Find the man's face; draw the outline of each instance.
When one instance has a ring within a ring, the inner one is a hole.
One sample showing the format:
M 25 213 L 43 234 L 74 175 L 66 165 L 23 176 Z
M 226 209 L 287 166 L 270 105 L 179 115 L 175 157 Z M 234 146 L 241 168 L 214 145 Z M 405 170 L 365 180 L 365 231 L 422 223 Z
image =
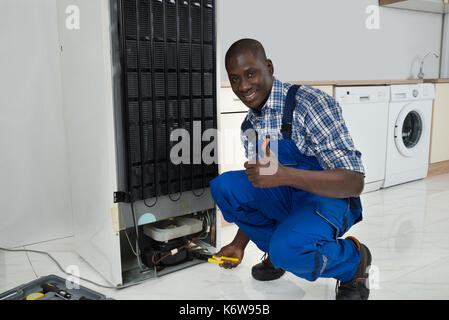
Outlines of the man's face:
M 231 85 L 233 91 L 242 102 L 248 107 L 260 112 L 265 103 L 270 95 L 273 83 L 273 77 L 274 69 L 271 60 L 265 60 L 259 57 L 254 56 L 250 51 L 248 51 L 229 58 L 226 62 L 226 67 Z

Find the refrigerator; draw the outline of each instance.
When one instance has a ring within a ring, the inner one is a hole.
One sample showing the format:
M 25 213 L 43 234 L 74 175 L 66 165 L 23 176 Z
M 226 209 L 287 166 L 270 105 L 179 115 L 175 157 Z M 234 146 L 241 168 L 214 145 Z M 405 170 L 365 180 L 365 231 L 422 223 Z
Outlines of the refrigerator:
M 118 287 L 173 272 L 203 262 L 190 256 L 187 251 L 194 247 L 209 253 L 218 251 L 220 243 L 220 220 L 209 187 L 209 182 L 218 175 L 217 151 L 218 135 L 214 133 L 218 127 L 217 110 L 218 75 L 217 66 L 216 8 L 213 0 L 57 0 L 57 9 L 61 59 L 64 118 L 70 173 L 74 233 L 77 252 L 111 284 Z

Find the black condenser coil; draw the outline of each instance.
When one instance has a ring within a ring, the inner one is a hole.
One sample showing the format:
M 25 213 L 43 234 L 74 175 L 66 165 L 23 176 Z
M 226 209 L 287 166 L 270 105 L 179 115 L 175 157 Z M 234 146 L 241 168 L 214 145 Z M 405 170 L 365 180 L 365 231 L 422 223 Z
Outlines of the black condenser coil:
M 122 81 L 122 110 L 126 149 L 126 165 L 127 184 L 130 201 L 140 200 L 198 189 L 205 189 L 218 173 L 217 164 L 193 163 L 193 153 L 190 149 L 191 158 L 189 163 L 173 164 L 170 160 L 170 148 L 179 141 L 170 142 L 171 132 L 176 129 L 186 129 L 192 139 L 195 120 L 201 122 L 201 135 L 206 129 L 217 128 L 216 87 L 216 51 L 215 0 L 117 0 L 119 4 L 119 33 Z M 204 147 L 204 142 L 198 142 Z

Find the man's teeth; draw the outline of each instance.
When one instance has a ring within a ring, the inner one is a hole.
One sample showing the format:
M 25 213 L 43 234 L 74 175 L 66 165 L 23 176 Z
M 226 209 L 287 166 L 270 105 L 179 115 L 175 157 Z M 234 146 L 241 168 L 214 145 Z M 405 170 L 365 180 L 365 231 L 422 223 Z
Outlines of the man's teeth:
M 255 96 L 255 92 L 251 93 L 253 94 L 247 95 L 244 97 L 247 99 L 249 99 Z

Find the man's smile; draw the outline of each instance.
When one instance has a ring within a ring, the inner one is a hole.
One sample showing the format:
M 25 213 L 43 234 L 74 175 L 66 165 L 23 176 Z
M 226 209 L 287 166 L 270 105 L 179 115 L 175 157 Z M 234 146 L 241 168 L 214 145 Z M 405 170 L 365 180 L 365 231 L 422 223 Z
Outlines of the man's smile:
M 241 95 L 245 101 L 250 102 L 254 100 L 256 96 L 256 91 L 252 91 L 254 92 L 247 94 L 243 94 Z

